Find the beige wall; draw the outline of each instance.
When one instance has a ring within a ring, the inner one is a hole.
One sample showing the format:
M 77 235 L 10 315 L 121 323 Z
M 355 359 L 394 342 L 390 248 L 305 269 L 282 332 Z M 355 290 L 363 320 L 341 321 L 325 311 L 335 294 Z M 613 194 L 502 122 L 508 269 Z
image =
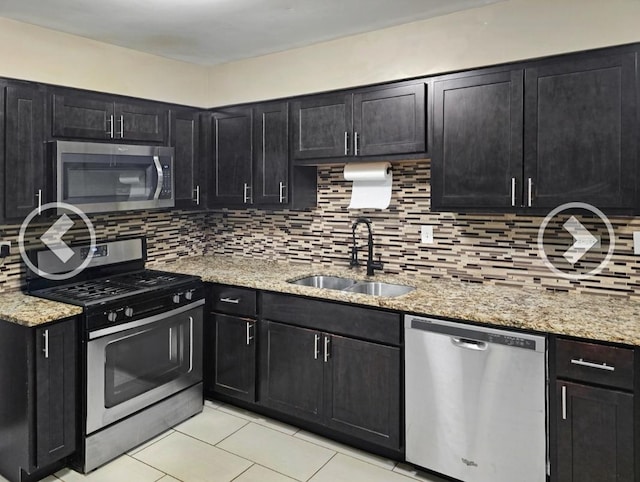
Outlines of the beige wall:
M 127 95 L 189 105 L 204 106 L 208 105 L 207 84 L 207 71 L 205 67 L 164 58 L 38 27 L 0 17 L 0 76 L 16 78 Z
M 462 69 L 560 53 L 640 41 L 640 2 L 636 0 L 510 0 L 479 8 L 287 51 L 212 67 L 209 72 L 209 105 L 216 106 L 315 92 Z

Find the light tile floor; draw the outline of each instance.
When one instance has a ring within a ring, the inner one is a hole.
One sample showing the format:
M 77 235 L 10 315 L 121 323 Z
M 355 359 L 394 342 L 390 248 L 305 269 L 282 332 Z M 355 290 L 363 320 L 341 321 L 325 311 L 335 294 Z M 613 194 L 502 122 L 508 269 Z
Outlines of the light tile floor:
M 84 476 L 67 468 L 44 480 L 48 482 L 70 481 L 113 482 L 131 481 L 144 482 L 200 481 L 215 482 L 360 482 L 446 482 L 442 479 L 416 470 L 409 466 L 353 448 L 296 428 L 229 405 L 206 402 L 203 413 L 198 415 L 89 474 Z

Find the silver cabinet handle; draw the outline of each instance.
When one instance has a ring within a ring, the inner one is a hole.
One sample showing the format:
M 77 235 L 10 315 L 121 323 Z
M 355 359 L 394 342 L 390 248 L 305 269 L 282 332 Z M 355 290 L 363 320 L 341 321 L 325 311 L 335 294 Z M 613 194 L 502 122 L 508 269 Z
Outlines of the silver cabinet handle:
M 251 327 L 252 323 L 248 322 L 246 322 L 246 345 L 250 345 L 253 338 L 251 335 Z
M 348 155 L 348 147 L 349 149 L 348 143 L 349 145 L 348 138 L 348 133 L 346 130 L 344 133 L 344 154 L 345 156 Z
M 49 359 L 49 331 L 50 330 L 46 329 L 43 334 L 44 342 L 43 352 L 44 354 L 45 359 Z
M 354 132 L 354 155 L 357 156 L 359 155 L 359 134 L 356 130 L 356 132 Z
M 325 336 L 324 341 L 324 362 L 327 363 L 330 355 L 329 351 L 330 343 L 330 338 L 329 336 Z
M 531 207 L 532 205 L 532 178 L 528 178 L 528 182 L 527 180 L 528 186 L 528 207 Z
M 199 205 L 200 203 L 200 186 L 198 185 L 197 184 L 194 190 L 195 195 L 195 199 L 194 200 L 196 205 Z
M 603 370 L 610 371 L 615 371 L 615 367 L 608 365 L 605 363 L 600 364 L 591 362 L 585 361 L 581 358 L 579 359 L 572 359 L 570 360 L 572 364 Z
M 282 180 L 279 184 L 279 202 L 281 203 L 285 203 L 286 201 L 286 197 L 284 193 L 286 188 L 286 186 Z
M 319 356 L 319 347 L 320 335 L 318 334 L 316 334 L 314 340 L 314 359 L 317 360 Z
M 42 189 L 38 189 L 36 196 L 38 204 L 37 208 L 38 212 L 38 216 L 42 214 Z
M 107 121 L 109 128 L 106 132 L 109 138 L 113 139 L 114 137 L 114 116 L 112 115 L 111 114 L 107 120 Z
M 173 345 L 173 328 L 171 327 L 169 327 L 169 361 L 172 361 L 172 355 L 173 349 L 172 351 Z
M 230 298 L 220 298 L 219 301 L 225 303 L 234 304 L 238 304 L 240 303 L 240 299 L 238 298 L 234 299 Z
M 120 115 L 120 120 L 119 118 L 120 124 L 120 130 L 119 135 L 120 133 L 120 138 L 123 139 L 124 137 L 124 120 L 123 115 Z
M 248 183 L 244 183 L 243 186 L 243 202 L 246 204 L 251 204 L 253 203 L 252 196 L 247 195 L 252 189 L 252 188 Z
M 562 419 L 565 420 L 567 419 L 567 413 L 566 386 L 562 386 L 561 393 L 562 391 L 561 399 L 562 397 Z
M 517 178 L 513 177 L 511 179 L 511 203 L 512 207 L 515 207 L 516 199 L 516 179 Z

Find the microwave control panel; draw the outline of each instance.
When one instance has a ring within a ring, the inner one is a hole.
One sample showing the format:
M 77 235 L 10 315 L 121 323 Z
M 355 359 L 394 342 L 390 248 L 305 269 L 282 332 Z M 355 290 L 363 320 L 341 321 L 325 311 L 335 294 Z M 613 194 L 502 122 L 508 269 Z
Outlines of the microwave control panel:
M 162 187 L 159 198 L 162 199 L 168 199 L 172 198 L 172 185 L 171 168 L 168 164 L 162 166 L 163 174 L 163 180 Z

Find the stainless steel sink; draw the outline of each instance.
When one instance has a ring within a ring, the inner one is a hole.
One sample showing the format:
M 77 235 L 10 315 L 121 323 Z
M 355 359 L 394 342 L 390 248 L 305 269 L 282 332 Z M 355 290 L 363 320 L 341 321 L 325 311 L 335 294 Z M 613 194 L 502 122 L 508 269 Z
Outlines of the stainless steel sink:
M 357 281 L 352 279 L 334 276 L 328 276 L 316 275 L 294 280 L 290 280 L 289 283 L 304 286 L 320 288 L 385 297 L 395 297 L 404 295 L 416 289 L 410 286 L 369 281 Z
M 351 279 L 333 276 L 323 276 L 320 275 L 316 276 L 311 276 L 296 280 L 290 281 L 288 282 L 297 285 L 306 286 L 336 290 L 343 290 L 356 284 L 356 281 Z
M 403 295 L 415 290 L 415 288 L 410 286 L 377 282 L 359 282 L 343 290 L 348 292 L 361 293 L 376 296 L 391 297 L 395 297 Z

